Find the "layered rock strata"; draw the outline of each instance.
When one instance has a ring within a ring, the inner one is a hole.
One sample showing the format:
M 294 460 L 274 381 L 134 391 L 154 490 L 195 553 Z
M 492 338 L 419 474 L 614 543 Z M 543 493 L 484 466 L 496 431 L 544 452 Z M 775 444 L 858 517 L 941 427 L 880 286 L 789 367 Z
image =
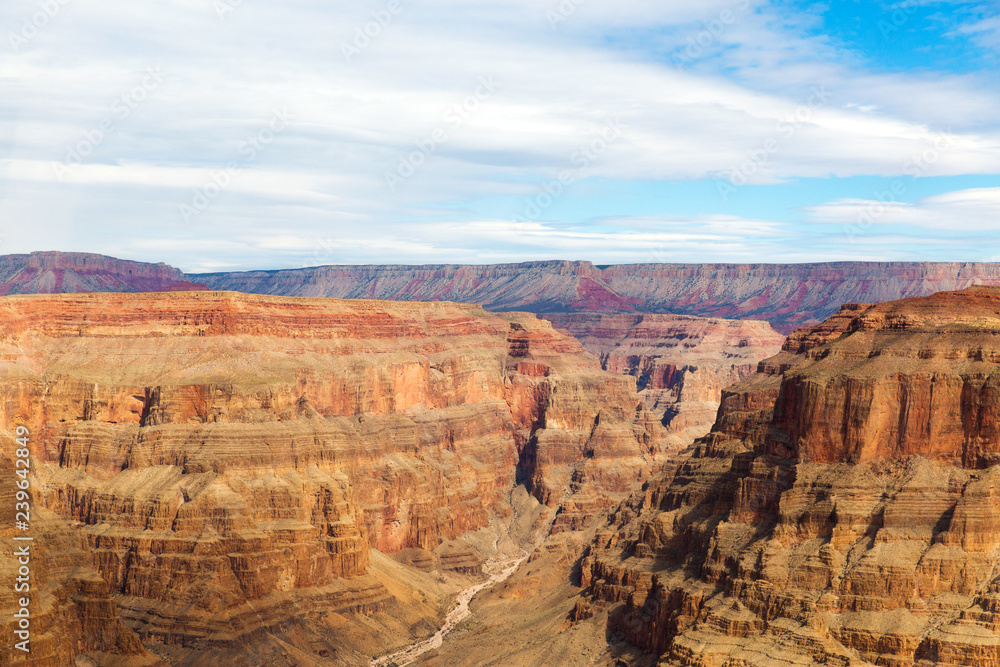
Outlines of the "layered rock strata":
M 821 326 L 791 336 L 777 357 L 761 363 L 757 374 L 727 390 L 714 430 L 645 485 L 644 491 L 622 505 L 582 562 L 582 581 L 595 608 L 607 610 L 609 630 L 657 656 L 661 665 L 771 665 L 775 664 L 988 666 L 1000 663 L 1000 532 L 999 469 L 1000 437 L 994 418 L 1000 408 L 1000 290 L 976 288 L 873 306 L 850 305 Z
M 204 285 L 193 283 L 179 270 L 161 263 L 154 264 L 123 260 L 96 254 L 82 253 L 64 253 L 52 251 L 0 256 L 0 295 L 19 294 L 81 292 L 134 292 L 205 289 Z
M 546 313 L 669 313 L 718 318 L 767 320 L 782 334 L 820 321 L 836 312 L 841 303 L 886 301 L 981 285 L 1000 285 L 1000 263 L 845 262 L 800 264 L 645 264 L 598 266 L 586 261 L 557 261 L 488 265 L 349 265 L 185 275 L 172 267 L 82 253 L 46 252 L 0 256 L 0 294 L 103 291 L 153 291 L 199 287 L 274 295 L 341 298 L 468 302 L 481 304 L 489 310 Z
M 64 520 L 44 507 L 29 508 L 29 531 L 18 530 L 15 513 L 14 462 L 4 454 L 0 456 L 0 469 L 6 478 L 0 486 L 0 544 L 4 550 L 0 562 L 0 605 L 4 618 L 0 631 L 0 665 L 30 665 L 34 667 L 62 667 L 73 664 L 78 653 L 104 652 L 115 655 L 117 664 L 123 667 L 166 666 L 144 648 L 138 636 L 121 620 L 112 589 L 100 575 L 85 539 L 79 532 L 68 529 Z M 27 615 L 21 613 L 23 598 L 31 601 Z M 3 450 L 16 451 L 18 445 L 8 440 Z M 9 621 L 14 613 L 22 614 L 13 622 Z M 28 626 L 23 629 L 20 622 L 23 618 Z M 26 634 L 14 634 L 22 629 Z
M 827 318 L 845 302 L 880 302 L 979 285 L 1000 285 L 1000 263 L 971 263 L 842 262 L 802 264 L 648 264 L 597 266 L 589 262 L 551 261 L 493 265 L 357 266 L 324 266 L 305 269 L 198 274 L 190 278 L 214 288 L 273 294 L 405 300 L 451 300 L 483 304 L 490 311 L 522 310 L 540 313 L 589 312 L 677 313 L 693 316 L 767 320 L 782 334 Z
M 680 443 L 686 444 L 708 433 L 715 419 L 723 389 L 753 374 L 761 360 L 771 357 L 780 350 L 785 338 L 764 321 L 728 320 L 677 315 L 589 314 L 546 314 L 545 319 L 579 339 L 585 348 L 599 357 L 605 371 L 634 376 L 640 395 Z
M 325 613 L 373 612 L 393 603 L 388 589 L 368 571 L 369 551 L 434 550 L 440 566 L 471 573 L 476 567 L 467 550 L 441 546 L 442 542 L 484 526 L 507 511 L 504 493 L 519 480 L 539 499 L 558 510 L 556 530 L 573 530 L 620 500 L 668 456 L 662 428 L 637 397 L 634 378 L 605 373 L 579 343 L 529 314 L 493 315 L 470 305 L 300 299 L 203 292 L 10 297 L 0 300 L 0 426 L 9 433 L 22 424 L 30 429 L 37 504 L 85 551 L 98 596 L 114 601 L 122 632 L 94 637 L 94 619 L 86 611 L 63 614 L 68 633 L 81 637 L 79 652 L 144 653 L 135 636 L 148 646 L 182 646 L 201 651 L 236 645 L 283 622 Z M 77 574 L 63 573 L 55 585 L 78 595 Z

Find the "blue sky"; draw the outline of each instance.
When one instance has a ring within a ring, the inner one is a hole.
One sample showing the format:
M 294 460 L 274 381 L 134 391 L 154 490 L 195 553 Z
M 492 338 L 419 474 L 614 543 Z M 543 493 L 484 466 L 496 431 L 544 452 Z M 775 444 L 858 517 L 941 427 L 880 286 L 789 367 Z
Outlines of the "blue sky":
M 994 2 L 930 1 L 821 3 L 751 0 L 480 0 L 369 0 L 347 4 L 312 0 L 173 0 L 86 2 L 79 0 L 8 0 L 0 11 L 0 253 L 55 249 L 170 263 L 191 272 L 346 263 L 488 263 L 560 258 L 602 263 L 883 260 L 1000 261 L 1000 7 Z

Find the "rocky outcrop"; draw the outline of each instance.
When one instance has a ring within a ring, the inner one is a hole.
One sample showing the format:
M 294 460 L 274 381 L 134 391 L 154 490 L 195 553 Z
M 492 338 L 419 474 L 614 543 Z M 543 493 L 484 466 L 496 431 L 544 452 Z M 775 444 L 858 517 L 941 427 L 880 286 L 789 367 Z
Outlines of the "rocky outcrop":
M 475 572 L 469 551 L 441 544 L 509 512 L 504 495 L 517 480 L 557 512 L 555 531 L 575 530 L 623 498 L 670 455 L 663 430 L 637 397 L 634 378 L 605 373 L 579 343 L 529 314 L 494 315 L 471 305 L 301 299 L 204 292 L 167 292 L 155 294 L 51 295 L 0 299 L 0 426 L 10 433 L 20 424 L 30 428 L 37 503 L 82 547 L 105 605 L 113 597 L 123 629 L 101 643 L 92 636 L 96 621 L 85 610 L 61 613 L 82 650 L 124 654 L 137 649 L 130 632 L 164 655 L 178 646 L 196 652 L 236 646 L 291 619 L 384 609 L 394 600 L 384 584 L 369 572 L 370 547 L 386 553 L 433 551 L 441 569 Z M 79 573 L 64 573 L 55 585 L 76 595 Z
M 546 314 L 546 318 L 581 341 L 586 349 L 598 356 L 605 371 L 635 376 L 640 395 L 679 442 L 685 445 L 709 431 L 715 419 L 723 389 L 753 374 L 761 360 L 772 356 L 779 351 L 785 339 L 764 321 L 732 320 L 675 315 L 591 314 Z
M 607 612 L 609 631 L 658 656 L 660 665 L 757 665 L 790 664 L 987 666 L 1000 661 L 999 582 L 996 566 L 1000 555 L 1000 503 L 994 495 L 1000 469 L 994 465 L 1000 442 L 993 417 L 997 412 L 995 384 L 1000 375 L 1000 290 L 975 288 L 874 306 L 850 305 L 822 326 L 791 336 L 780 354 L 760 364 L 759 373 L 727 390 L 714 430 L 647 483 L 643 491 L 622 505 L 582 562 L 582 582 L 590 594 L 590 609 Z
M 0 295 L 46 293 L 103 292 L 133 292 L 206 289 L 204 285 L 193 283 L 179 270 L 161 263 L 155 264 L 122 260 L 101 255 L 84 253 L 63 253 L 54 251 L 0 256 Z
M 98 572 L 84 537 L 76 531 L 68 530 L 63 519 L 43 507 L 29 508 L 29 530 L 17 530 L 15 518 L 15 486 L 14 461 L 5 454 L 18 448 L 14 442 L 6 441 L 0 460 L 0 470 L 6 482 L 0 486 L 0 542 L 4 555 L 0 562 L 0 577 L 7 584 L 0 588 L 0 607 L 5 615 L 0 634 L 4 648 L 0 656 L 0 665 L 27 664 L 39 667 L 60 667 L 73 664 L 77 653 L 102 653 L 115 655 L 119 665 L 131 667 L 149 666 L 166 667 L 163 663 L 145 649 L 136 634 L 121 621 L 111 589 Z M 31 601 L 26 613 L 20 611 L 24 598 Z M 13 623 L 9 620 L 16 612 L 20 615 Z
M 199 274 L 191 278 L 214 288 L 273 294 L 404 300 L 450 300 L 478 303 L 494 311 L 522 310 L 540 313 L 587 312 L 673 313 L 706 317 L 767 320 L 782 334 L 826 318 L 847 302 L 881 302 L 978 285 L 1000 285 L 1000 263 L 880 263 L 846 262 L 785 265 L 773 264 L 651 264 L 596 266 L 588 262 L 553 261 L 479 266 L 447 265 L 405 266 L 328 266 L 291 270 Z

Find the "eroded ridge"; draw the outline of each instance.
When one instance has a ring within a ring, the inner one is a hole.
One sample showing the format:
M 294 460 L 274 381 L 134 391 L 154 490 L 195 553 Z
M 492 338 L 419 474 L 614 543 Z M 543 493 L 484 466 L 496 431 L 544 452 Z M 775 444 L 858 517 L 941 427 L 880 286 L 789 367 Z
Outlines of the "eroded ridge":
M 1000 408 L 1000 291 L 988 287 L 872 306 L 849 304 L 823 325 L 791 335 L 782 352 L 761 364 L 757 374 L 726 390 L 713 432 L 647 483 L 643 492 L 622 505 L 583 561 L 583 581 L 595 606 L 611 609 L 609 629 L 657 656 L 662 665 L 843 664 L 984 666 L 1000 664 L 1000 516 L 997 415 Z

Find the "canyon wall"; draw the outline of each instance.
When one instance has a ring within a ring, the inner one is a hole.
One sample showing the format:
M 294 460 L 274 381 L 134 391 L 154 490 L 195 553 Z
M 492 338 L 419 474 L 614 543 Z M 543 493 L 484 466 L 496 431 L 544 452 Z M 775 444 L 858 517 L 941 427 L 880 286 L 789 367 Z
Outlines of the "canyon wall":
M 985 667 L 1000 664 L 1000 529 L 999 469 L 1000 433 L 995 422 L 1000 406 L 1000 289 L 975 288 L 874 306 L 851 303 L 823 325 L 791 335 L 780 354 L 759 364 L 758 373 L 726 390 L 714 430 L 648 481 L 643 490 L 622 504 L 595 538 L 582 562 L 581 580 L 590 600 L 570 622 L 582 622 L 597 610 L 606 614 L 608 631 L 659 657 L 660 666 L 797 664 Z
M 450 300 L 478 303 L 493 311 L 522 310 L 539 313 L 588 312 L 670 313 L 734 319 L 764 319 L 786 334 L 798 327 L 825 319 L 847 302 L 880 302 L 978 285 L 1000 285 L 1000 263 L 876 263 L 854 262 L 799 264 L 651 264 L 596 266 L 588 262 L 551 261 L 493 265 L 359 266 L 325 266 L 306 269 L 199 274 L 190 278 L 216 289 L 275 294 L 404 300 Z
M 656 314 L 580 314 L 546 314 L 542 316 L 580 340 L 584 347 L 598 357 L 605 371 L 635 376 L 640 396 L 681 444 L 685 445 L 708 433 L 715 419 L 723 389 L 756 372 L 758 362 L 777 353 L 786 339 L 765 321 L 739 320 Z
M 481 304 L 490 311 L 633 313 L 669 313 L 718 318 L 767 320 L 782 333 L 826 319 L 847 302 L 881 302 L 980 285 L 1000 286 L 1000 263 L 968 263 L 847 262 L 800 264 L 648 264 L 597 266 L 585 261 L 555 261 L 489 265 L 350 265 L 185 275 L 170 267 L 80 253 L 48 252 L 0 256 L 0 294 L 102 291 L 155 291 L 201 287 L 273 295 L 417 301 L 452 301 Z
M 29 428 L 38 524 L 37 540 L 50 544 L 44 586 L 33 595 L 33 613 L 41 619 L 33 665 L 65 665 L 65 649 L 149 665 L 182 649 L 202 658 L 293 621 L 307 624 L 338 614 L 370 614 L 392 607 L 394 594 L 370 570 L 371 553 L 432 549 L 511 513 L 504 499 L 517 481 L 556 512 L 553 532 L 574 531 L 619 502 L 673 453 L 662 425 L 637 397 L 634 378 L 606 373 L 578 342 L 531 314 L 494 315 L 472 305 L 306 299 L 209 292 L 19 296 L 0 299 L 0 422 L 7 475 L 17 426 Z M 475 568 L 475 554 L 447 553 L 439 559 L 465 571 Z M 13 532 L 6 521 L 0 539 L 5 550 L 14 548 Z M 53 555 L 61 542 L 78 555 Z M 5 608 L 14 602 L 5 591 L 0 598 Z M 13 628 L 5 619 L 4 640 Z
M 0 255 L 0 295 L 45 293 L 106 292 L 134 292 L 205 289 L 204 285 L 191 283 L 181 271 L 162 263 L 154 264 L 122 260 L 101 255 L 84 253 L 64 253 L 51 251 L 26 254 Z

